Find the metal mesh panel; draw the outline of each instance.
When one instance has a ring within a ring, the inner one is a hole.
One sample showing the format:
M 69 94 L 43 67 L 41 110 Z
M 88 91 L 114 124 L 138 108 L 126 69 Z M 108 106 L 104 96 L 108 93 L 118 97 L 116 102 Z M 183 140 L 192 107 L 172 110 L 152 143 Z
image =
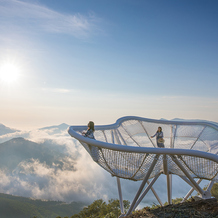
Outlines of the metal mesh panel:
M 172 147 L 172 141 L 174 133 L 173 131 L 174 131 L 173 125 L 169 125 L 157 123 L 154 123 L 142 121 L 141 123 L 144 129 L 144 133 L 145 131 L 149 137 L 154 135 L 156 132 L 159 126 L 161 127 L 163 132 L 165 141 L 164 146 L 169 148 Z M 156 146 L 156 139 L 154 138 L 148 138 L 151 142 L 150 146 L 145 146 L 148 147 L 152 147 Z
M 209 152 L 217 154 L 218 152 L 218 131 L 210 127 L 206 127 L 203 133 L 202 134 L 199 139 L 203 141 L 209 148 Z
M 200 125 L 177 125 L 176 136 L 178 137 L 197 138 L 204 128 L 204 126 Z
M 161 126 L 163 131 L 165 142 L 164 141 L 165 148 L 186 149 L 196 150 L 205 152 L 209 152 L 213 154 L 218 154 L 218 128 L 203 123 L 199 124 L 196 122 L 193 124 L 181 124 L 177 122 L 172 123 L 156 122 L 147 121 L 144 119 L 131 119 L 122 121 L 121 123 L 113 128 L 111 126 L 104 128 L 97 128 L 94 133 L 96 140 L 119 145 L 139 147 L 156 147 L 156 139 L 149 137 L 156 133 L 158 127 Z M 96 162 L 113 175 L 119 177 L 134 180 L 139 180 L 143 179 L 151 165 L 156 154 L 152 154 L 132 152 L 118 151 L 88 145 L 82 141 L 82 144 Z M 179 161 L 188 173 L 194 178 L 201 178 L 210 180 L 217 176 L 218 164 L 214 161 L 209 160 L 205 158 L 183 155 L 177 157 Z M 170 173 L 182 176 L 184 176 L 183 172 L 172 159 L 171 155 L 166 155 L 166 162 L 164 162 L 164 155 L 159 155 L 158 160 L 149 178 L 151 178 L 164 171 L 164 163 Z M 76 131 L 81 134 L 82 130 Z
M 123 127 L 124 126 L 120 126 L 117 128 L 118 130 L 122 136 L 125 142 L 130 138 L 131 140 L 130 136 Z M 125 144 L 130 145 L 128 143 Z
M 212 179 L 217 175 L 218 165 L 216 162 L 203 158 L 187 156 L 182 155 L 181 158 L 182 162 L 196 175 L 192 177 L 207 179 Z
M 126 145 L 131 146 L 139 146 L 135 140 L 134 142 L 133 135 L 131 132 L 131 123 L 127 122 L 125 122 L 125 125 L 121 125 L 118 129 L 118 130 L 122 136 L 123 140 L 124 140 Z
M 196 140 L 196 138 L 182 137 L 177 137 L 179 136 L 175 137 L 174 144 L 174 148 L 190 149 L 191 149 L 192 146 Z
M 171 159 L 173 161 L 169 161 L 168 164 L 168 166 L 170 170 L 171 173 L 174 174 L 182 176 L 186 176 L 185 175 L 178 166 L 179 165 L 175 164 L 175 162 Z M 188 168 L 186 164 L 178 158 L 178 159 L 188 173 L 193 177 L 196 175 L 194 174 L 193 173 L 189 168 Z
M 144 131 L 138 120 L 128 120 L 130 121 L 126 121 L 122 123 L 123 128 L 125 129 L 128 134 L 132 136 L 133 135 L 139 134 L 140 133 L 144 133 Z
M 199 139 L 198 139 L 191 149 L 196 150 L 203 151 L 204 152 L 208 152 L 209 150 L 209 146 L 205 143 Z
M 94 135 L 97 140 L 106 142 L 104 133 L 102 133 L 104 132 L 100 130 L 96 130 L 94 133 Z
M 111 130 L 103 130 L 104 134 L 105 134 L 106 138 L 105 142 L 112 143 L 113 143 L 111 134 Z
M 151 165 L 153 160 L 156 155 L 151 154 L 147 156 L 147 157 L 142 164 L 140 168 L 137 172 L 134 178 L 137 180 L 142 180 L 146 174 Z
M 158 174 L 163 171 L 163 155 L 159 156 L 159 157 L 154 169 L 153 170 L 150 176 L 150 178 L 152 178 Z
M 100 149 L 99 152 L 99 158 L 97 162 L 98 164 L 113 175 L 114 175 L 114 173 L 110 166 L 108 165 L 106 160 L 107 160 L 104 155 L 102 151 L 102 149 Z
M 154 147 L 152 143 L 151 142 L 151 141 L 148 137 L 146 133 L 142 133 L 138 134 L 131 137 L 141 146 L 139 147 Z
M 132 153 L 116 151 L 111 150 L 107 149 L 102 149 L 102 153 L 106 161 L 107 166 L 109 166 L 109 167 L 113 173 L 112 174 L 122 178 L 133 179 L 134 181 L 134 178 L 133 177 L 138 170 L 146 156 L 145 154 L 136 153 Z
M 91 155 L 90 150 L 90 148 L 87 144 L 80 141 L 80 142 L 90 155 Z
M 155 134 L 157 130 L 160 125 L 161 124 L 156 123 L 152 123 L 143 121 L 141 122 L 144 128 L 150 137 L 151 136 Z
M 204 126 L 200 125 L 177 125 L 175 130 L 174 141 L 174 148 L 191 149 L 193 149 L 193 147 L 200 136 L 204 130 Z

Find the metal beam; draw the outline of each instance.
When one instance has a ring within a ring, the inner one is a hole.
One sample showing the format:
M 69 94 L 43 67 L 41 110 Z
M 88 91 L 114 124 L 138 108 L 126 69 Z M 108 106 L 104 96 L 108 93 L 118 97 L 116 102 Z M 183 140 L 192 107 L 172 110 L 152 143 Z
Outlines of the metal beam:
M 184 167 L 174 155 L 170 156 L 172 157 L 172 159 L 177 165 L 186 176 L 190 181 L 191 182 L 193 187 L 195 187 L 202 196 L 204 195 L 204 190 L 202 189 L 201 188 L 195 181 L 187 171 Z
M 177 132 L 178 125 L 175 125 L 175 129 L 173 139 L 172 146 L 174 149 L 175 145 L 175 141 Z
M 105 130 L 102 130 L 103 134 L 105 138 L 105 141 L 108 142 L 105 132 Z
M 114 129 L 114 134 L 117 141 L 117 144 L 121 144 L 120 140 L 117 134 L 116 129 Z
M 140 147 L 141 147 L 139 143 L 135 140 L 127 130 L 127 128 L 126 130 L 122 124 L 121 125 L 122 127 L 126 132 L 131 139 Z
M 187 200 L 190 195 L 192 194 L 195 189 L 193 186 L 188 193 L 186 195 L 181 202 L 182 203 Z M 201 179 L 200 179 L 195 183 L 200 184 L 200 182 L 203 180 Z
M 167 186 L 168 200 L 168 204 L 172 204 L 172 175 L 168 173 L 166 176 L 167 178 Z
M 139 122 L 141 125 L 143 129 L 147 135 L 150 141 L 155 148 L 156 146 L 155 145 L 148 134 L 148 133 L 143 124 L 142 125 L 142 121 L 139 121 Z
M 136 208 L 140 203 L 148 192 L 152 187 L 153 185 L 156 181 L 160 175 L 161 174 L 159 174 L 155 176 L 149 184 L 141 195 L 137 202 L 136 203 L 133 208 L 133 212 Z M 148 181 L 147 182 L 148 184 Z
M 114 145 L 114 137 L 113 130 L 111 130 L 111 136 L 112 142 Z
M 208 186 L 207 191 L 211 191 L 212 188 L 214 183 L 214 180 L 210 181 L 210 182 Z
M 193 144 L 190 149 L 192 149 L 202 134 L 205 128 L 206 128 L 206 124 L 198 136 Z
M 126 144 L 127 146 L 127 144 L 123 137 L 118 129 L 117 130 L 117 131 L 125 146 Z
M 211 181 L 210 182 L 207 189 L 203 198 L 206 199 L 211 198 L 211 192 L 210 192 L 213 186 L 214 182 L 213 180 Z
M 167 158 L 166 154 L 163 154 L 163 172 L 166 176 L 168 173 L 168 167 Z
M 183 176 L 178 175 L 180 176 L 179 177 L 183 179 L 183 180 L 197 191 L 198 191 L 195 187 L 194 188 L 192 184 L 187 177 Z
M 151 165 L 147 172 L 146 176 L 145 176 L 143 181 L 142 182 L 140 187 L 139 188 L 138 192 L 137 192 L 135 197 L 126 215 L 126 216 L 130 214 L 133 210 L 137 200 L 138 200 L 139 197 L 146 183 L 150 176 L 150 175 L 152 172 L 158 160 L 159 156 L 160 155 L 156 155 L 152 163 L 151 164 Z
M 120 178 L 116 177 L 117 179 L 117 181 L 118 191 L 120 204 L 121 214 L 124 214 L 124 209 L 123 200 L 121 187 Z
M 168 204 L 172 204 L 172 175 L 170 174 L 169 173 L 168 167 L 167 156 L 165 153 L 163 156 L 163 172 L 166 176 L 167 180 L 167 188 L 168 200 Z
M 163 206 L 163 204 L 156 192 L 153 187 L 152 185 L 151 190 L 158 201 L 161 206 Z M 148 180 L 147 182 L 148 186 L 150 183 Z

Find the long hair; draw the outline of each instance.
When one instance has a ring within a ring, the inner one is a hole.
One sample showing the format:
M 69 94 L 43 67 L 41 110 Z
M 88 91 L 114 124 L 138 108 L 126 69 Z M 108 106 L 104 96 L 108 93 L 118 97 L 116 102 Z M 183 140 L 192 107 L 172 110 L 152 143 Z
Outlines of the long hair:
M 160 132 L 162 132 L 162 127 L 159 126 L 158 129 L 160 128 Z M 158 130 L 157 131 L 158 133 Z
M 88 123 L 88 127 L 93 130 L 93 133 L 95 131 L 94 127 L 94 123 L 95 122 L 91 121 Z

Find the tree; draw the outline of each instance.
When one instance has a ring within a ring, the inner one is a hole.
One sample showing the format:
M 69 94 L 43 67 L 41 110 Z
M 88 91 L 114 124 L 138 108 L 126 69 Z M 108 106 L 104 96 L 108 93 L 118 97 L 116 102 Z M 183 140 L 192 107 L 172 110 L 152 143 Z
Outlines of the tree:
M 211 195 L 217 199 L 218 199 L 218 183 L 214 183 L 212 187 L 210 193 L 211 191 Z M 202 189 L 205 191 L 206 191 L 209 185 L 207 185 Z M 200 193 L 197 193 L 197 195 L 200 195 Z
M 211 195 L 217 199 L 218 199 L 218 183 L 214 183 L 214 184 L 211 190 Z
M 94 201 L 92 204 L 87 207 L 83 208 L 83 210 L 78 214 L 71 216 L 71 218 L 85 218 L 83 217 L 90 218 L 115 218 L 119 216 L 121 214 L 119 200 L 115 199 L 112 199 L 108 201 L 108 204 L 101 199 Z M 126 210 L 129 208 L 130 204 L 130 202 L 125 200 L 123 201 L 124 205 L 124 209 Z

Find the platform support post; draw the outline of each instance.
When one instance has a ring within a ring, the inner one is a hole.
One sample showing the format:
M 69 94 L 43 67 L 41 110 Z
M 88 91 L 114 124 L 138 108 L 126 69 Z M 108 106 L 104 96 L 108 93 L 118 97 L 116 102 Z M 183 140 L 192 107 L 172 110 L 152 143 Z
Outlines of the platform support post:
M 156 155 L 150 167 L 147 172 L 146 176 L 145 176 L 143 181 L 142 182 L 140 187 L 139 188 L 138 192 L 137 192 L 135 197 L 126 215 L 126 216 L 130 214 L 133 210 L 137 200 L 138 200 L 139 197 L 144 187 L 150 176 L 150 175 L 152 172 L 158 160 L 159 156 L 160 155 Z
M 177 165 L 186 176 L 190 181 L 193 187 L 195 187 L 195 188 L 202 196 L 202 198 L 204 198 L 205 192 L 196 182 L 188 172 L 185 168 L 180 162 L 174 155 L 170 156 L 172 157 L 172 159 Z
M 167 177 L 167 185 L 168 199 L 168 204 L 172 204 L 172 175 L 168 173 L 166 177 Z
M 214 182 L 215 181 L 211 180 L 208 186 L 207 191 L 211 191 L 211 190 L 213 186 Z
M 172 176 L 169 172 L 168 166 L 167 155 L 164 154 L 163 157 L 163 172 L 166 176 L 167 182 L 167 186 L 168 200 L 168 204 L 172 204 Z
M 163 206 L 163 204 L 156 192 L 153 187 L 152 185 L 151 189 L 154 195 L 158 201 L 161 206 Z M 150 183 L 148 180 L 147 182 L 148 186 Z
M 120 204 L 121 214 L 124 214 L 124 209 L 123 200 L 121 187 L 120 178 L 116 177 L 117 179 L 117 181 L 118 191 Z
M 181 202 L 182 203 L 188 199 L 188 198 L 192 193 L 195 189 L 196 188 L 192 187 L 189 192 L 188 192 L 184 198 Z M 195 183 L 200 184 L 200 182 L 203 180 L 201 179 L 200 179 Z
M 149 184 L 141 195 L 137 202 L 135 204 L 132 211 L 134 211 L 136 208 L 140 203 L 148 192 L 152 187 L 153 185 L 156 181 L 160 175 L 161 174 L 159 174 L 155 176 Z

